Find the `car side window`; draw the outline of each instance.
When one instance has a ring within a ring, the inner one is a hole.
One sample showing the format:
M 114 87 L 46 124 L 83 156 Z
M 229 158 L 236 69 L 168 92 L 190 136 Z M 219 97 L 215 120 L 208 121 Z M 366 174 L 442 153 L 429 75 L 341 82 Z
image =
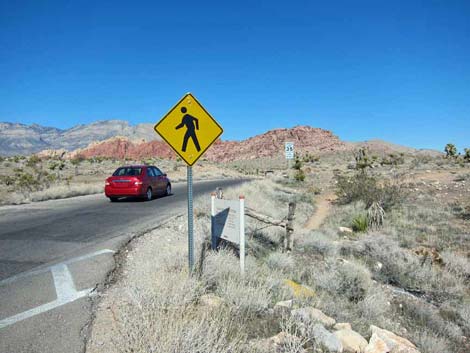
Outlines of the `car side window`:
M 153 169 L 156 176 L 161 176 L 163 174 L 158 168 L 154 167 L 151 169 Z
M 147 175 L 151 177 L 154 177 L 155 175 L 153 169 L 154 168 L 147 168 Z

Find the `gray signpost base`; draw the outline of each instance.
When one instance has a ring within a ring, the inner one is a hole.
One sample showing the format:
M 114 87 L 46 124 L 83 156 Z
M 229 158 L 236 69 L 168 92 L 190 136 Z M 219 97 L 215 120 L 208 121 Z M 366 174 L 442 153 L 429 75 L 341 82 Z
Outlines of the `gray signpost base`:
M 188 252 L 189 272 L 192 273 L 194 266 L 194 244 L 193 221 L 193 188 L 192 167 L 187 165 L 187 184 L 188 206 Z

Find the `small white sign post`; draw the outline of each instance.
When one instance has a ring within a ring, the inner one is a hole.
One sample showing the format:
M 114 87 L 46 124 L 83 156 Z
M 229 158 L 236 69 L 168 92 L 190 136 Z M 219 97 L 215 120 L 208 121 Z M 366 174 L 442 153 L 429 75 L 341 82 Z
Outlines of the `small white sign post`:
M 285 155 L 287 160 L 291 160 L 294 159 L 294 143 L 292 142 L 285 142 Z
M 245 260 L 245 225 L 244 196 L 240 196 L 238 201 L 234 200 L 230 200 L 218 199 L 214 193 L 211 196 L 211 239 L 212 249 L 216 249 L 218 240 L 223 239 L 232 243 L 239 245 L 240 259 L 240 265 L 241 273 L 244 274 Z
M 287 167 L 289 170 L 291 166 L 291 162 L 294 158 L 295 154 L 294 147 L 294 143 L 292 142 L 285 142 L 285 155 L 287 162 Z

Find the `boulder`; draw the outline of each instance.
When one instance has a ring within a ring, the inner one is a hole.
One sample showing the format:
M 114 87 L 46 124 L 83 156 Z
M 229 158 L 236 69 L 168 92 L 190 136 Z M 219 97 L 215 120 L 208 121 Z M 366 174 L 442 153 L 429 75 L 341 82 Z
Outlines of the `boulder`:
M 364 353 L 388 353 L 391 351 L 390 350 L 386 344 L 382 339 L 378 337 L 376 333 L 373 333 L 371 337 L 368 344 L 364 349 Z
M 401 337 L 391 332 L 372 325 L 370 327 L 372 334 L 376 334 L 380 339 L 384 341 L 392 353 L 419 353 L 414 344 L 405 338 Z
M 339 233 L 350 234 L 354 233 L 352 229 L 348 227 L 344 227 L 340 226 L 338 229 Z
M 368 344 L 367 340 L 358 333 L 352 330 L 348 329 L 343 329 L 332 333 L 337 337 L 341 343 L 343 347 L 343 352 L 348 353 L 362 353 Z
M 335 325 L 336 321 L 332 318 L 326 315 L 321 311 L 315 308 L 311 307 L 303 307 L 305 308 L 295 309 L 291 311 L 291 316 L 296 320 L 308 325 L 308 324 L 319 323 L 326 327 L 330 327 Z
M 315 324 L 310 330 L 310 334 L 313 338 L 316 344 L 326 349 L 330 352 L 341 353 L 343 352 L 343 347 L 339 339 L 333 334 L 327 330 L 323 325 L 319 324 Z
M 349 323 L 336 323 L 333 328 L 336 330 L 342 330 L 346 329 L 348 330 L 352 330 L 351 324 Z

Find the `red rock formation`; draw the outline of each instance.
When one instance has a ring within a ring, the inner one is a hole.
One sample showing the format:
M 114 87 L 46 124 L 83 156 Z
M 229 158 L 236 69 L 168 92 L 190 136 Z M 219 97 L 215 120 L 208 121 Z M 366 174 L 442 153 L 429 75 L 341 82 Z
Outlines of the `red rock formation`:
M 346 149 L 346 144 L 329 131 L 307 126 L 298 126 L 291 129 L 275 129 L 242 141 L 226 141 L 218 140 L 209 149 L 203 157 L 213 161 L 224 162 L 236 160 L 242 160 L 266 157 L 276 157 L 284 154 L 284 142 L 294 142 L 296 152 L 303 153 L 308 152 L 318 154 L 326 152 Z M 87 158 L 100 156 L 120 159 L 129 158 L 133 159 L 160 158 L 175 159 L 176 155 L 164 141 L 132 142 L 127 138 L 118 136 L 104 141 L 93 143 L 83 149 L 76 150 L 67 154 L 66 158 L 73 158 L 79 155 Z

